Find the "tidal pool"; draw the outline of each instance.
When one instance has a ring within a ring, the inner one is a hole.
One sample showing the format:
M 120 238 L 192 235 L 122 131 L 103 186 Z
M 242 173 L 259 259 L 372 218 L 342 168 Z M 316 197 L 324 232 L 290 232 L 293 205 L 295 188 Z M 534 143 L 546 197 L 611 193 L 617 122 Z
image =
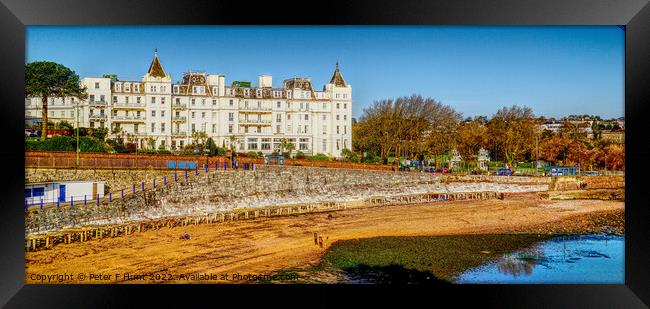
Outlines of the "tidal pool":
M 496 284 L 500 283 L 525 284 L 624 284 L 624 236 L 600 234 L 589 235 L 560 236 L 538 243 L 531 247 L 501 256 L 498 260 L 466 271 L 457 277 L 456 283 L 473 284 Z

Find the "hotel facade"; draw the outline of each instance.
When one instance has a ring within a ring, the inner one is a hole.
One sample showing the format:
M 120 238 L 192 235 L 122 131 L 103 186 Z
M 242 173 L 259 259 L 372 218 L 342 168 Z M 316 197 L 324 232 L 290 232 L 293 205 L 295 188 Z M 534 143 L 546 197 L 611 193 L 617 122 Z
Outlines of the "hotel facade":
M 170 75 L 165 72 L 156 52 L 147 72 L 141 81 L 122 81 L 110 78 L 85 77 L 80 83 L 87 88 L 88 98 L 81 102 L 73 98 L 48 98 L 48 118 L 55 123 L 64 120 L 75 126 L 91 128 L 108 127 L 108 138 L 122 137 L 127 142 L 136 143 L 138 148 L 177 150 L 194 143 L 193 132 L 201 131 L 214 140 L 218 147 L 229 147 L 234 142 L 238 152 L 261 152 L 267 154 L 280 150 L 280 143 L 285 138 L 293 145 L 295 150 L 308 154 L 324 153 L 334 157 L 340 157 L 342 149 L 351 147 L 351 129 L 352 87 L 344 79 L 337 64 L 330 81 L 319 91 L 313 90 L 310 78 L 293 78 L 284 80 L 281 87 L 272 87 L 272 76 L 259 75 L 257 87 L 251 87 L 251 83 L 235 81 L 227 86 L 224 75 L 189 72 L 184 74 L 180 82 L 172 82 Z M 26 119 L 42 118 L 41 98 L 26 98 Z

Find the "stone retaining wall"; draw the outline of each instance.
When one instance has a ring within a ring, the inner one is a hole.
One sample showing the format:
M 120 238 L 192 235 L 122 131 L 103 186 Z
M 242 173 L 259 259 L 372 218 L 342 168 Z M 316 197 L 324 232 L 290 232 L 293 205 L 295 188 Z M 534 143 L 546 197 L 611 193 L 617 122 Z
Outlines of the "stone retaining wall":
M 173 171 L 123 171 L 59 170 L 41 174 L 42 170 L 30 172 L 26 177 L 30 179 L 44 178 L 66 180 L 96 179 L 106 181 L 111 188 L 130 187 L 134 180 L 151 182 L 151 177 L 158 176 L 157 187 L 141 192 L 139 188 L 137 194 L 129 194 L 123 199 L 118 199 L 118 193 L 111 196 L 116 199 L 111 203 L 102 198 L 98 206 L 94 200 L 89 205 L 79 204 L 72 206 L 62 204 L 59 208 L 51 205 L 42 209 L 32 206 L 26 218 L 27 232 L 45 231 L 90 224 L 109 224 L 173 216 L 188 216 L 243 209 L 255 209 L 296 204 L 323 203 L 346 203 L 365 200 L 372 197 L 389 199 L 397 196 L 433 193 L 450 193 L 492 191 L 497 192 L 535 192 L 548 190 L 548 184 L 514 184 L 479 182 L 440 182 L 443 176 L 424 173 L 414 173 L 322 168 L 263 166 L 253 171 L 215 170 L 185 179 L 184 172 L 179 173 L 178 182 L 169 176 L 165 186 L 161 179 L 163 175 L 173 175 Z

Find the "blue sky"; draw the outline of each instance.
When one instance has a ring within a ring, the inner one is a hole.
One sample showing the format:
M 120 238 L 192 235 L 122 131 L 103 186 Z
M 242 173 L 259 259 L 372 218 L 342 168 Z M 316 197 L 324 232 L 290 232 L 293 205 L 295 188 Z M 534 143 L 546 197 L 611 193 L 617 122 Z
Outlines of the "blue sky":
M 256 86 L 258 74 L 272 74 L 274 86 L 281 86 L 282 80 L 292 77 L 310 77 L 317 91 L 330 79 L 337 59 L 344 77 L 353 87 L 353 117 L 359 117 L 364 107 L 379 99 L 392 98 L 416 93 L 449 104 L 465 116 L 485 115 L 489 117 L 501 106 L 519 105 L 531 107 L 537 116 L 559 117 L 571 114 L 593 114 L 608 118 L 624 116 L 624 30 L 614 26 L 475 27 L 463 26 L 329 26 L 325 27 L 271 26 L 110 26 L 106 27 L 28 26 L 26 62 L 47 60 L 60 63 L 76 71 L 82 77 L 114 73 L 122 80 L 140 80 L 148 67 L 156 47 L 164 68 L 177 82 L 185 71 L 196 70 L 216 74 L 225 74 L 227 83 L 237 80 L 249 80 Z

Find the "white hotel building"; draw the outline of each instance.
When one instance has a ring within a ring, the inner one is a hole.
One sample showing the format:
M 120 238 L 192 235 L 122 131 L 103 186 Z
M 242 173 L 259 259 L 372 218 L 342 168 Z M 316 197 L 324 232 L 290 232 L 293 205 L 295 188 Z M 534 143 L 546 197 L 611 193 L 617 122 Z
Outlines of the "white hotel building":
M 231 137 L 236 138 L 237 151 L 244 152 L 255 151 L 267 154 L 280 149 L 280 141 L 285 138 L 295 145 L 295 150 L 308 154 L 324 153 L 339 158 L 342 149 L 351 147 L 351 111 L 352 105 L 350 84 L 346 83 L 337 65 L 330 81 L 324 86 L 322 91 L 314 91 L 310 78 L 292 78 L 283 81 L 282 87 L 273 88 L 271 75 L 259 75 L 257 88 L 246 82 L 236 82 L 226 85 L 225 76 L 221 75 L 190 72 L 183 75 L 182 81 L 175 84 L 164 70 L 156 52 L 148 71 L 140 81 L 119 81 L 108 78 L 82 78 L 82 84 L 87 87 L 88 99 L 79 103 L 72 98 L 50 98 L 48 105 L 48 118 L 54 122 L 65 120 L 75 126 L 77 121 L 80 127 L 109 127 L 109 138 L 116 137 L 117 128 L 121 129 L 123 136 L 137 143 L 138 147 L 149 148 L 147 141 L 151 138 L 155 141 L 155 147 L 174 150 L 193 143 L 192 132 L 203 131 L 221 147 L 230 147 Z M 28 98 L 26 102 L 26 118 L 41 117 L 41 98 Z

